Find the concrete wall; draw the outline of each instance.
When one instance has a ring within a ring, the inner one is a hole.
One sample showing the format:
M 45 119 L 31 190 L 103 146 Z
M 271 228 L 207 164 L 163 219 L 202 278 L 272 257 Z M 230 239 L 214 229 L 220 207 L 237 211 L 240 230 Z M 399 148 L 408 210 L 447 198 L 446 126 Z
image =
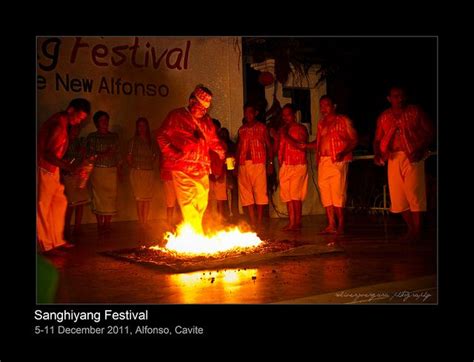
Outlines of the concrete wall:
M 119 133 L 122 155 L 125 155 L 127 142 L 134 133 L 136 119 L 141 116 L 148 118 L 152 130 L 157 129 L 170 110 L 187 104 L 188 97 L 196 85 L 202 83 L 211 89 L 214 94 L 211 116 L 220 120 L 223 126 L 228 128 L 232 137 L 236 134 L 243 115 L 243 91 L 241 41 L 239 37 L 52 37 L 38 37 L 37 45 L 37 127 L 52 114 L 65 109 L 72 98 L 83 97 L 89 99 L 92 105 L 92 115 L 100 109 L 110 113 L 110 130 Z M 118 214 L 113 221 L 136 220 L 136 209 L 129 181 L 129 171 L 126 167 L 124 182 L 119 184 L 118 201 Z M 164 217 L 165 207 L 158 166 L 155 170 L 155 196 L 152 204 L 151 219 Z M 85 137 L 91 132 L 96 131 L 91 116 L 80 135 Z M 83 222 L 95 222 L 95 216 L 86 208 Z

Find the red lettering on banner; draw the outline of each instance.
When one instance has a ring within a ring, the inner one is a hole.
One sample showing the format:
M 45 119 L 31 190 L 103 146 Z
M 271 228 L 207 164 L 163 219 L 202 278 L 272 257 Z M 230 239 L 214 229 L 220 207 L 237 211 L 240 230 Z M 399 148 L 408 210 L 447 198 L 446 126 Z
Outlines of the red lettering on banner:
M 81 43 L 82 38 L 80 37 L 76 37 L 76 40 L 71 54 L 70 61 L 71 64 L 74 64 L 76 60 L 78 49 L 82 47 L 89 47 L 89 44 L 85 43 Z
M 141 47 L 139 37 L 135 37 L 132 45 L 123 44 L 117 45 L 112 47 L 102 43 L 92 44 L 89 42 L 84 41 L 82 37 L 76 37 L 70 53 L 65 55 L 71 64 L 75 64 L 79 58 L 90 58 L 93 64 L 100 67 L 112 66 L 117 67 L 124 65 L 126 63 L 136 68 L 147 68 L 158 69 L 161 67 L 165 67 L 169 69 L 184 70 L 188 69 L 191 45 L 191 41 L 188 39 L 183 47 L 159 49 L 155 47 L 148 41 Z M 64 52 L 61 38 L 48 38 L 42 42 L 38 48 L 38 68 L 45 71 L 51 71 L 57 68 L 60 56 L 60 50 Z
M 100 61 L 96 58 L 104 58 L 106 57 L 108 53 L 108 49 L 105 45 L 99 44 L 92 48 L 92 60 L 96 65 L 101 66 L 106 66 L 109 64 L 106 62 L 98 62 Z
M 82 53 L 87 49 L 90 53 L 89 55 L 94 65 L 102 67 L 112 65 L 116 67 L 120 66 L 127 62 L 136 68 L 152 67 L 154 69 L 158 69 L 163 65 L 170 69 L 178 69 L 176 70 L 188 69 L 191 41 L 187 40 L 184 47 L 177 47 L 170 50 L 166 48 L 162 50 L 157 49 L 148 42 L 141 47 L 139 38 L 135 37 L 132 45 L 119 45 L 111 47 L 101 43 L 92 46 L 88 43 L 83 41 L 81 37 L 76 37 L 70 56 L 70 63 L 75 64 L 83 47 Z
M 126 50 L 128 47 L 128 45 L 119 45 L 121 46 L 116 46 L 112 48 L 112 52 L 119 56 L 122 59 L 118 60 L 116 60 L 113 56 L 112 59 L 112 64 L 115 66 L 119 66 L 126 62 L 126 55 L 120 51 Z

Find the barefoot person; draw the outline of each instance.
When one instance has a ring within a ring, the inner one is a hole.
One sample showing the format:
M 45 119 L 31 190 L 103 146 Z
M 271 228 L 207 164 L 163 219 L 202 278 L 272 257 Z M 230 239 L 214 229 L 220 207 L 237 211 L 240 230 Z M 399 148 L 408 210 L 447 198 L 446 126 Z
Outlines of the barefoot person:
M 378 165 L 384 165 L 388 159 L 388 179 L 392 213 L 401 213 L 408 227 L 408 231 L 404 239 L 408 241 L 419 241 L 421 237 L 422 221 L 422 212 L 426 211 L 426 199 L 424 161 L 428 153 L 428 149 L 433 137 L 433 127 L 426 115 L 420 107 L 406 104 L 406 97 L 404 89 L 397 87 L 391 87 L 387 99 L 392 106 L 380 115 L 377 121 L 376 135 L 374 142 L 374 162 Z
M 280 130 L 278 153 L 278 159 L 280 167 L 279 175 L 280 185 L 280 197 L 282 201 L 286 203 L 289 217 L 289 222 L 282 230 L 297 230 L 301 228 L 302 224 L 302 204 L 307 194 L 308 180 L 307 163 L 306 152 L 295 146 L 292 140 L 296 142 L 308 142 L 308 133 L 306 127 L 296 122 L 296 108 L 291 104 L 286 104 L 282 110 L 282 117 L 285 124 Z
M 84 99 L 78 98 L 71 101 L 65 111 L 54 114 L 41 125 L 38 135 L 37 152 L 38 171 L 37 182 L 38 191 L 37 218 L 37 235 L 38 245 L 41 251 L 46 252 L 58 247 L 66 247 L 73 246 L 64 240 L 64 230 L 67 201 L 64 191 L 64 187 L 60 182 L 60 169 L 73 172 L 75 168 L 70 163 L 62 159 L 68 147 L 68 126 L 78 125 L 86 120 L 90 112 L 90 102 Z
M 98 230 L 100 234 L 110 231 L 112 216 L 117 214 L 117 184 L 121 177 L 121 162 L 119 152 L 119 139 L 117 133 L 109 131 L 109 125 L 110 117 L 108 113 L 103 111 L 99 111 L 94 114 L 93 119 L 97 131 L 89 134 L 87 138 L 87 156 L 90 157 L 96 156 L 96 158 L 90 180 L 92 195 L 92 212 L 96 215 Z
M 208 203 L 210 164 L 209 149 L 215 151 L 221 159 L 225 159 L 225 146 L 216 135 L 215 127 L 210 117 L 207 113 L 211 104 L 212 92 L 202 85 L 198 85 L 190 96 L 187 107 L 178 108 L 170 112 L 157 132 L 157 141 L 163 156 L 162 169 L 171 171 L 176 197 L 180 206 L 184 222 L 188 224 L 199 234 L 203 234 L 202 219 Z
M 333 101 L 329 96 L 325 95 L 320 98 L 320 108 L 322 117 L 318 124 L 318 127 L 316 140 L 306 145 L 309 148 L 315 148 L 316 152 L 316 164 L 318 168 L 318 184 L 320 191 L 321 201 L 326 210 L 328 225 L 323 231 L 323 233 L 336 233 L 343 234 L 345 227 L 344 209 L 346 200 L 348 164 L 352 159 L 352 150 L 357 146 L 358 138 L 355 130 L 350 119 L 346 116 L 342 115 L 336 113 L 336 106 Z
M 154 141 L 152 142 L 148 120 L 143 117 L 139 117 L 136 122 L 135 136 L 130 139 L 128 146 L 127 162 L 130 168 L 130 181 L 136 202 L 138 219 L 142 226 L 147 223 L 150 209 L 150 205 L 153 197 L 154 181 L 154 162 L 157 154 Z
M 258 112 L 254 105 L 248 104 L 244 108 L 245 124 L 240 127 L 238 131 L 238 136 L 237 155 L 236 159 L 238 167 L 238 186 L 239 198 L 242 206 L 247 208 L 251 224 L 256 228 L 262 225 L 264 206 L 268 204 L 267 178 L 267 173 L 273 173 L 273 154 L 268 131 L 265 125 L 256 119 Z

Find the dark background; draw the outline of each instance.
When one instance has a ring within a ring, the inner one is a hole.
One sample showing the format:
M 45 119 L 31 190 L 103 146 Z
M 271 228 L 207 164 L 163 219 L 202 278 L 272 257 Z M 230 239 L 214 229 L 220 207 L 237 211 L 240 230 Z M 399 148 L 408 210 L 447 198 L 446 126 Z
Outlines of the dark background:
M 323 69 L 322 75 L 327 87 L 327 93 L 334 98 L 339 113 L 346 114 L 352 119 L 360 137 L 360 148 L 371 150 L 377 116 L 390 105 L 386 99 L 388 89 L 393 85 L 399 85 L 406 89 L 409 103 L 419 104 L 428 114 L 437 127 L 437 86 L 438 82 L 437 55 L 437 37 L 404 36 L 392 37 L 386 36 L 368 37 L 263 37 L 243 38 L 243 57 L 251 55 L 256 63 L 269 58 L 280 59 L 285 58 L 292 62 L 303 64 L 321 64 Z M 258 72 L 248 68 L 244 80 L 246 88 L 246 100 L 264 95 L 263 86 L 258 83 Z M 313 122 L 316 115 L 311 115 Z

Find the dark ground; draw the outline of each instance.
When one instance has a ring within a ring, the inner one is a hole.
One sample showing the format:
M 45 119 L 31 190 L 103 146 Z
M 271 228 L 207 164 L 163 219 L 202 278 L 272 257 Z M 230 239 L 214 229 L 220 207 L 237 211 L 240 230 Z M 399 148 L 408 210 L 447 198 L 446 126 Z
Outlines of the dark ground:
M 233 269 L 208 270 L 186 273 L 172 273 L 100 255 L 101 251 L 148 245 L 159 239 L 164 230 L 163 221 L 150 222 L 150 226 L 144 229 L 135 222 L 114 223 L 109 236 L 98 236 L 95 224 L 83 225 L 83 234 L 75 239 L 76 247 L 67 251 L 59 251 L 46 257 L 58 268 L 60 279 L 56 302 L 61 303 L 187 304 L 228 303 L 236 304 L 245 303 L 257 304 L 266 303 L 437 303 L 437 257 L 436 228 L 433 222 L 426 228 L 423 242 L 415 245 L 403 243 L 396 239 L 405 231 L 401 219 L 396 215 L 348 215 L 347 235 L 337 238 L 318 235 L 325 223 L 325 216 L 319 215 L 303 217 L 303 228 L 301 232 L 280 232 L 287 219 L 269 219 L 262 236 L 274 239 L 294 239 L 308 242 L 326 244 L 334 240 L 345 252 L 325 255 L 310 255 L 287 257 L 258 262 Z

